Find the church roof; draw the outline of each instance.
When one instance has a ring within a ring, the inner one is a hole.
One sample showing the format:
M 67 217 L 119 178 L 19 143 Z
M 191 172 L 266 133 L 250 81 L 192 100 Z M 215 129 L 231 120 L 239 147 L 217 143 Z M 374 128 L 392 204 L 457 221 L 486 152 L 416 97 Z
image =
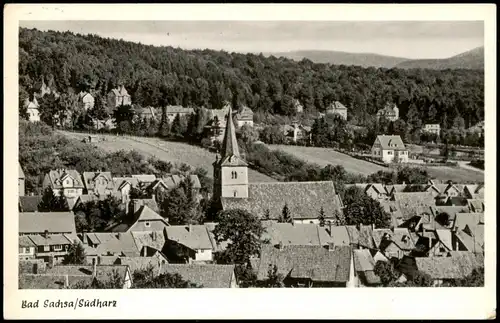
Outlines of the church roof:
M 317 218 L 322 207 L 327 218 L 333 218 L 335 210 L 341 211 L 341 202 L 331 181 L 318 181 L 316 182 L 282 182 L 260 183 L 250 183 L 248 186 L 248 198 L 229 198 L 225 197 L 221 198 L 223 209 L 230 209 L 239 208 L 244 209 L 257 216 L 263 217 L 267 209 L 271 219 L 277 219 L 282 213 L 283 208 L 286 202 L 293 219 L 313 219 Z
M 246 162 L 242 159 L 240 155 L 236 136 L 235 127 L 232 119 L 232 113 L 231 109 L 229 109 L 225 132 L 221 152 L 221 157 L 220 164 L 230 166 L 230 165 L 237 166 L 247 166 Z

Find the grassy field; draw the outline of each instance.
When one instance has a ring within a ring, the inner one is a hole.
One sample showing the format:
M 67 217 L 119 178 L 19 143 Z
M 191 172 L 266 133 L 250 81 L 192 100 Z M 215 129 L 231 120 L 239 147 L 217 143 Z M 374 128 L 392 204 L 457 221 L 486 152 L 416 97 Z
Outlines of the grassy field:
M 104 135 L 100 134 L 100 138 L 106 138 L 106 140 L 96 143 L 97 146 L 108 152 L 115 152 L 121 150 L 134 150 L 147 157 L 154 156 L 162 160 L 177 164 L 184 163 L 188 164 L 194 167 L 202 167 L 208 171 L 210 177 L 213 173 L 213 168 L 212 164 L 215 160 L 215 154 L 208 151 L 202 148 L 183 143 L 175 142 L 170 142 L 155 138 L 135 137 L 124 137 L 112 135 Z M 249 182 L 274 182 L 274 179 L 256 171 L 249 169 Z M 63 135 L 79 140 L 81 140 L 87 136 L 86 134 L 61 131 Z
M 390 168 L 386 168 L 366 161 L 360 160 L 339 152 L 326 148 L 310 147 L 281 145 L 268 145 L 272 149 L 279 149 L 289 153 L 305 161 L 323 166 L 330 164 L 336 165 L 340 164 L 349 172 L 367 175 L 374 173 L 380 170 L 386 171 L 390 171 Z M 484 174 L 479 171 L 458 167 L 434 166 L 419 166 L 426 168 L 431 177 L 444 181 L 451 180 L 455 182 L 484 182 Z
M 329 164 L 335 165 L 340 164 L 349 172 L 367 175 L 374 173 L 380 170 L 386 171 L 390 169 L 366 161 L 357 159 L 345 154 L 333 150 L 333 149 L 314 147 L 293 146 L 287 145 L 267 145 L 272 149 L 278 149 L 291 154 L 305 161 L 317 164 L 323 167 Z

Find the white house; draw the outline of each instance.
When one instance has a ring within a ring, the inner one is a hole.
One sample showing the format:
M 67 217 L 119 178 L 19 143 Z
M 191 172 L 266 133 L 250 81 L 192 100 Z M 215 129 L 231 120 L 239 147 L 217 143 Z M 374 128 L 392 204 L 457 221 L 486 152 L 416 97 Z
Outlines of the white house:
M 372 158 L 381 160 L 385 163 L 407 163 L 409 157 L 408 150 L 405 146 L 400 136 L 390 135 L 378 135 L 372 147 Z
M 90 110 L 88 109 L 93 109 L 94 105 L 94 101 L 95 101 L 93 97 L 90 93 L 81 91 L 79 94 L 80 103 L 79 101 L 79 103 L 82 109 L 86 111 Z
M 440 124 L 425 124 L 423 130 L 428 133 L 432 133 L 438 135 L 440 134 Z

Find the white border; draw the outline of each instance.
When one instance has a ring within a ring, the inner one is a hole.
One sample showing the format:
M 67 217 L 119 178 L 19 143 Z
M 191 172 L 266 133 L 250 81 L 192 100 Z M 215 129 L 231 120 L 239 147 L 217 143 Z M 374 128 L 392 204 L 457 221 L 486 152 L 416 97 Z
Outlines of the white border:
M 496 106 L 496 15 L 495 6 L 490 4 L 414 5 L 315 5 L 297 4 L 293 5 L 233 4 L 173 5 L 138 4 L 118 5 L 74 4 L 48 5 L 17 5 L 9 4 L 4 7 L 4 185 L 4 318 L 208 318 L 402 318 L 425 319 L 455 318 L 465 319 L 496 317 L 495 287 L 496 283 L 496 166 L 496 138 L 495 134 Z M 85 290 L 64 290 L 50 291 L 18 290 L 17 275 L 17 208 L 16 182 L 18 139 L 18 113 L 17 109 L 18 81 L 17 69 L 19 20 L 345 20 L 414 20 L 485 20 L 485 66 L 486 174 L 487 225 L 485 230 L 486 248 L 486 287 L 473 289 L 415 289 L 411 288 L 389 289 L 340 289 L 204 290 L 132 290 L 122 291 L 102 290 L 98 292 Z M 21 309 L 21 300 L 72 300 L 78 298 L 91 299 L 96 298 L 118 300 L 118 308 L 90 309 Z

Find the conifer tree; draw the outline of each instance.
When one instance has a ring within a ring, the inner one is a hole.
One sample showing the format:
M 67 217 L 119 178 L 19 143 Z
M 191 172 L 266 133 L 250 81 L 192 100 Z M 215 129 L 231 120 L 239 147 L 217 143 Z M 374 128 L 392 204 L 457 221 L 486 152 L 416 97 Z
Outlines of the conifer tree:
M 325 224 L 325 213 L 323 207 L 321 206 L 319 213 L 318 219 L 319 221 L 320 226 L 322 226 L 322 228 Z

